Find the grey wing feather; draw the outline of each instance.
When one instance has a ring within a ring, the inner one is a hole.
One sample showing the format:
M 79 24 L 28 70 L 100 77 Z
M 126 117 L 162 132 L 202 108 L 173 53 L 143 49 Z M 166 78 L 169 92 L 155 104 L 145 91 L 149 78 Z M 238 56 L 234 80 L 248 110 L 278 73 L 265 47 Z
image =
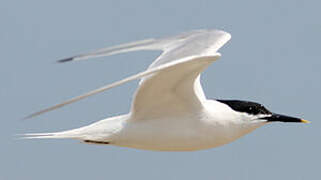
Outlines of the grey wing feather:
M 106 48 L 99 49 L 85 54 L 77 55 L 72 57 L 66 58 L 57 61 L 60 63 L 72 61 L 84 60 L 86 59 L 100 57 L 104 56 L 108 56 L 116 54 L 128 52 L 142 50 L 159 50 L 163 49 L 159 46 L 158 47 L 155 39 L 147 39 L 145 40 L 139 41 L 120 45 Z
M 86 59 L 100 57 L 113 55 L 123 53 L 142 50 L 161 50 L 165 51 L 174 47 L 180 45 L 180 40 L 184 40 L 191 37 L 194 33 L 195 34 L 205 31 L 203 30 L 198 30 L 194 31 L 183 33 L 179 35 L 168 37 L 156 39 L 147 39 L 139 41 L 123 44 L 111 47 L 104 48 L 96 50 L 95 50 L 91 52 L 70 57 L 59 60 L 56 62 L 62 63 L 72 61 L 84 60 Z
M 211 53 L 216 53 L 218 49 L 222 47 L 231 37 L 229 33 L 219 30 L 196 30 L 189 32 L 176 36 L 165 39 L 170 42 L 171 41 L 176 41 L 175 45 L 171 46 L 171 48 L 167 50 L 162 54 L 149 66 L 150 68 L 155 67 L 159 65 L 185 57 L 195 55 L 199 55 Z
M 143 78 L 152 74 L 181 62 L 187 58 L 191 57 L 216 54 L 216 51 L 225 43 L 230 39 L 230 35 L 224 31 L 214 30 L 197 30 L 173 36 L 157 39 L 149 39 L 121 45 L 97 50 L 93 52 L 59 60 L 58 62 L 64 62 L 82 60 L 90 58 L 105 56 L 121 53 L 142 50 L 163 50 L 164 52 L 150 65 L 148 70 L 142 72 L 124 79 L 102 87 L 71 99 L 56 105 L 34 113 L 24 118 L 30 118 L 75 102 L 87 97 L 117 86 L 132 80 Z M 207 53 L 209 51 L 212 53 Z
M 56 109 L 75 102 L 80 100 L 98 93 L 102 92 L 120 85 L 130 81 L 144 77 L 165 69 L 169 67 L 174 66 L 178 64 L 187 62 L 191 60 L 195 57 L 186 57 L 186 58 L 176 61 L 169 63 L 164 64 L 160 66 L 144 71 L 128 77 L 126 78 L 107 85 L 91 91 L 82 95 L 75 97 L 56 105 L 50 107 L 31 114 L 25 117 L 24 119 L 28 119 L 39 115 Z

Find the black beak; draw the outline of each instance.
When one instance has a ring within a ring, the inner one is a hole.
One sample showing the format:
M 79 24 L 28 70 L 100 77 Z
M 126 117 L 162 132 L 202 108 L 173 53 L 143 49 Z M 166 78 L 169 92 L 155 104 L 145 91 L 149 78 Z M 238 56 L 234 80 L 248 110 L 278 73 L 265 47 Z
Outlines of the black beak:
M 273 113 L 272 116 L 263 118 L 269 122 L 287 122 L 302 123 L 310 123 L 309 121 L 302 119 L 294 117 L 287 116 L 279 114 L 277 114 Z

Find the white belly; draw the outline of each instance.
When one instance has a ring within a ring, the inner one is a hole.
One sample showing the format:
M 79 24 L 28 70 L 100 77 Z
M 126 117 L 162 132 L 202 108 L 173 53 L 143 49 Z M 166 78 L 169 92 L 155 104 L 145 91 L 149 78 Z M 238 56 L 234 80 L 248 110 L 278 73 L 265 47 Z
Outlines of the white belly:
M 258 124 L 246 129 L 238 124 L 233 125 L 233 123 L 228 121 L 224 122 L 220 121 L 215 121 L 215 119 L 209 119 L 210 116 L 200 116 L 175 118 L 157 119 L 146 120 L 128 121 L 122 128 L 116 136 L 117 137 L 112 144 L 119 146 L 141 149 L 163 151 L 191 151 L 211 148 L 223 145 L 233 141 L 246 134 L 252 131 L 263 124 Z

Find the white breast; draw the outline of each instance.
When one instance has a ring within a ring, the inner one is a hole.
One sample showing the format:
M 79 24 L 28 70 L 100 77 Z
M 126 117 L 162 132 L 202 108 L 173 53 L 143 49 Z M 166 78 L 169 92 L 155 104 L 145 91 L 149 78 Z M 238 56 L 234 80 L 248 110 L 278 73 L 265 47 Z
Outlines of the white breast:
M 181 116 L 169 117 L 161 119 L 153 119 L 135 120 L 133 121 L 129 119 L 128 123 L 124 123 L 124 126 L 117 136 L 114 142 L 115 145 L 141 149 L 165 151 L 190 151 L 211 148 L 223 145 L 233 141 L 261 126 L 264 123 L 254 123 L 246 124 L 237 114 L 229 113 L 228 107 L 216 101 L 207 100 L 203 110 L 202 110 L 188 114 L 182 114 Z

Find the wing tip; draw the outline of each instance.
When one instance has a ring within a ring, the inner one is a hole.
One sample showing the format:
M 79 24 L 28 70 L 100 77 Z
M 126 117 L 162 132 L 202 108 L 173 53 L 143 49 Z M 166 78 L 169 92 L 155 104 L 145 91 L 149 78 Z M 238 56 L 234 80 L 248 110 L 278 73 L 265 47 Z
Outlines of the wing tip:
M 70 58 L 66 58 L 58 60 L 57 63 L 62 63 L 69 62 L 74 60 L 74 57 L 68 57 Z
M 21 119 L 22 120 L 27 120 L 32 118 L 40 114 L 38 113 L 33 113 L 31 114 L 26 116 Z

